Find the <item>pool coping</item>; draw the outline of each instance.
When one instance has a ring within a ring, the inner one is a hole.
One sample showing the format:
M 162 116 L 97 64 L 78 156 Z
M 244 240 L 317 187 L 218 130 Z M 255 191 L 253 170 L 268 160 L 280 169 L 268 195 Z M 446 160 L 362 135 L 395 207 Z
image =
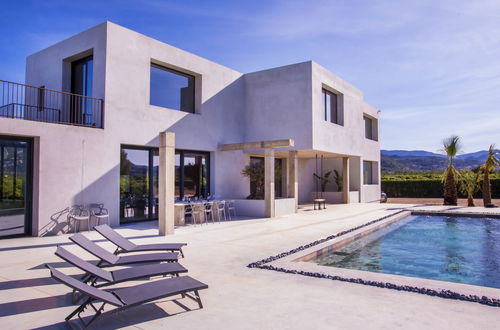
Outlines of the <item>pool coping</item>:
M 384 216 L 370 221 L 366 223 L 317 240 L 285 252 L 251 263 L 246 267 L 269 270 L 298 275 L 353 283 L 422 294 L 444 298 L 478 303 L 494 307 L 500 307 L 500 299 L 491 297 L 500 297 L 500 289 L 459 283 L 426 279 L 391 274 L 379 273 L 318 265 L 310 262 L 302 262 L 310 258 L 318 251 L 328 250 L 332 245 L 343 244 L 347 241 L 351 241 L 402 219 L 409 215 L 437 215 L 485 217 L 500 218 L 500 214 L 494 213 L 478 212 L 474 213 L 468 212 L 456 212 L 432 210 L 427 211 L 421 210 L 402 209 Z

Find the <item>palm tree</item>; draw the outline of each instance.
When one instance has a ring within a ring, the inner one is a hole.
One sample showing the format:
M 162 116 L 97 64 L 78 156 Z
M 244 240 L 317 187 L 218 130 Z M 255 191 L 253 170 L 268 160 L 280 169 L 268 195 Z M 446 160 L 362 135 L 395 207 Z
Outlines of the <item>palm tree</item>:
M 473 195 L 479 190 L 480 186 L 480 171 L 475 172 L 471 170 L 464 170 L 460 172 L 460 185 L 459 185 L 461 193 L 467 195 L 467 206 L 471 207 L 475 206 L 474 204 Z
M 497 153 L 493 144 L 490 145 L 487 158 L 485 162 L 481 167 L 481 169 L 483 172 L 483 179 L 482 186 L 483 202 L 485 207 L 492 207 L 493 205 L 491 201 L 491 186 L 489 177 L 489 173 L 495 169 L 496 167 L 500 165 L 500 161 L 497 157 Z
M 460 152 L 462 147 L 460 142 L 460 138 L 455 135 L 443 140 L 443 150 L 446 154 L 448 159 L 448 166 L 443 174 L 444 192 L 444 205 L 457 205 L 457 186 L 455 176 L 457 175 L 457 171 L 453 165 L 453 158 Z

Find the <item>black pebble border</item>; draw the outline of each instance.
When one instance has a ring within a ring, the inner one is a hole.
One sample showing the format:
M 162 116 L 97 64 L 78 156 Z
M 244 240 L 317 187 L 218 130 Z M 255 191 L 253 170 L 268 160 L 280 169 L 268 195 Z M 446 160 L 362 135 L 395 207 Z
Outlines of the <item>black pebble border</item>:
M 328 279 L 333 280 L 360 284 L 402 291 L 417 293 L 449 299 L 459 300 L 479 303 L 485 305 L 496 307 L 500 307 L 500 299 L 489 298 L 485 296 L 480 297 L 475 295 L 465 295 L 449 290 L 438 290 L 393 284 L 388 282 L 382 282 L 366 280 L 359 278 L 349 278 L 321 273 L 288 269 L 265 264 L 320 244 L 332 239 L 342 236 L 359 229 L 381 221 L 409 210 L 401 210 L 391 214 L 371 221 L 364 224 L 336 234 L 328 236 L 305 245 L 303 245 L 289 251 L 254 262 L 246 266 L 249 268 L 256 268 L 276 271 L 289 274 L 293 274 L 311 277 Z

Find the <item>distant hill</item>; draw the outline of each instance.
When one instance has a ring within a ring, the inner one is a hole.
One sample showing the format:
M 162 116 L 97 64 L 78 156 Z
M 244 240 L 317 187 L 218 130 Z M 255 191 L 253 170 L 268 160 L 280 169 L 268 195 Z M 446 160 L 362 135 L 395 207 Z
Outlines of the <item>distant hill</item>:
M 407 157 L 427 157 L 425 156 L 434 157 L 446 157 L 446 156 L 427 151 L 421 150 L 381 150 L 381 154 L 386 156 Z
M 381 150 L 381 154 L 382 172 L 386 173 L 406 171 L 441 171 L 445 169 L 447 165 L 447 159 L 445 155 L 421 150 Z M 455 166 L 457 169 L 474 168 L 483 164 L 487 156 L 488 151 L 484 150 L 476 152 L 458 155 L 455 160 Z

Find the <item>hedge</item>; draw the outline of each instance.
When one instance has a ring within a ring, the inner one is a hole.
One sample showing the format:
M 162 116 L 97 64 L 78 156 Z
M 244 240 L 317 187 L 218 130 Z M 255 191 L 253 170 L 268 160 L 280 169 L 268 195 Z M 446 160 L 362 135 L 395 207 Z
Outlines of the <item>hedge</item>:
M 405 181 L 395 180 L 382 180 L 382 191 L 386 193 L 389 198 L 396 198 L 400 197 L 405 198 L 439 198 L 443 197 L 443 185 L 441 180 L 409 180 Z M 492 198 L 500 198 L 500 179 L 491 179 Z M 475 198 L 482 198 L 481 190 L 475 194 Z M 459 198 L 464 198 L 467 197 L 459 193 Z

